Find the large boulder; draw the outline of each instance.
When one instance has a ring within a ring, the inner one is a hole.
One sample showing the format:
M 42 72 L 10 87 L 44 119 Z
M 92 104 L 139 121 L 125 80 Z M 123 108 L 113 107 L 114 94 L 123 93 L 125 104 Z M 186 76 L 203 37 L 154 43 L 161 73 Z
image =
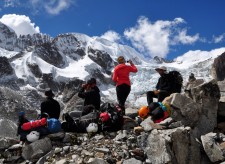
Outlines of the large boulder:
M 38 161 L 38 159 L 45 155 L 52 150 L 52 146 L 51 141 L 47 136 L 46 138 L 38 140 L 30 144 L 25 146 L 22 151 L 22 156 L 25 160 L 29 160 L 34 162 L 37 161 Z
M 225 52 L 222 54 L 214 60 L 214 62 L 212 66 L 212 74 L 213 78 L 219 81 L 223 81 L 225 78 L 225 71 L 224 73 L 225 65 L 225 61 L 224 63 L 225 59 Z
M 224 152 L 223 153 L 224 149 L 224 148 L 221 147 L 223 146 L 220 146 L 219 142 L 221 142 L 221 140 L 225 139 L 225 136 L 223 134 L 209 133 L 205 135 L 203 135 L 201 136 L 201 140 L 205 151 L 209 158 L 211 162 L 216 162 L 223 161 L 225 159 Z
M 179 128 L 172 129 L 168 130 L 152 130 L 150 134 L 149 133 L 146 139 L 146 133 L 142 134 L 143 139 L 141 139 L 141 137 L 138 138 L 139 142 L 139 146 L 143 148 L 150 162 L 155 164 L 168 163 L 200 163 L 201 156 L 200 155 L 200 149 L 199 145 L 193 137 L 192 137 L 190 128 L 179 127 Z
M 13 121 L 6 119 L 0 119 L 0 137 L 6 137 L 17 138 L 17 126 Z
M 13 145 L 18 144 L 18 140 L 13 138 L 5 137 L 0 137 L 0 150 L 9 148 L 9 147 Z
M 171 104 L 173 112 L 172 117 L 173 117 L 175 121 L 181 121 L 183 125 L 192 127 L 194 129 L 193 132 L 194 137 L 198 138 L 202 135 L 206 134 L 212 131 L 213 131 L 217 124 L 217 115 L 218 107 L 220 96 L 220 91 L 218 86 L 215 80 L 213 80 L 198 86 L 190 89 L 190 96 L 188 96 L 184 94 L 173 94 L 172 99 L 170 104 Z
M 200 104 L 201 104 L 201 115 L 199 119 L 198 125 L 195 127 L 194 132 L 195 136 L 198 138 L 202 135 L 212 132 L 217 125 L 217 114 L 220 96 L 220 91 L 216 81 L 214 80 L 212 80 L 207 83 L 205 83 L 195 88 L 191 89 L 191 93 L 194 101 Z
M 188 97 L 184 94 L 174 94 L 173 98 L 172 99 L 171 104 L 173 107 L 173 113 L 172 117 L 177 121 L 181 121 L 184 126 L 187 126 L 194 127 L 198 121 L 200 117 L 201 107 L 201 105 L 195 102 L 190 98 Z

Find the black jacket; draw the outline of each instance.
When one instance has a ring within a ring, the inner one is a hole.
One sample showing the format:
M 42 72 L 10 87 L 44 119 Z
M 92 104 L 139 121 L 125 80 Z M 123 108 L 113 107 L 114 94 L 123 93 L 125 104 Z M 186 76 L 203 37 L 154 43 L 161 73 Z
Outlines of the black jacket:
M 52 98 L 47 98 L 47 100 L 41 103 L 41 114 L 46 113 L 49 115 L 49 118 L 54 118 L 59 119 L 60 113 L 60 106 L 58 102 L 59 101 L 57 101 Z
M 159 90 L 163 91 L 172 92 L 173 84 L 173 82 L 172 82 L 169 74 L 163 74 L 159 79 L 157 85 L 156 84 L 156 89 Z
M 98 87 L 96 86 L 90 89 L 91 90 L 85 91 L 85 89 L 83 87 L 81 88 L 78 94 L 79 97 L 84 99 L 84 106 L 90 105 L 94 105 L 94 106 L 98 111 L 100 108 L 100 101 L 101 103 L 100 96 L 100 91 Z

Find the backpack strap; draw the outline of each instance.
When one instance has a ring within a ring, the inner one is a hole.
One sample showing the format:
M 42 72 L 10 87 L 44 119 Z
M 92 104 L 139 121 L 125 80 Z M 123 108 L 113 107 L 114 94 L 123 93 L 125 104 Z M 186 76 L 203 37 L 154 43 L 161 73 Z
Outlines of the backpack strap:
M 158 103 L 164 112 L 167 111 L 166 105 L 165 107 L 161 102 L 158 102 Z

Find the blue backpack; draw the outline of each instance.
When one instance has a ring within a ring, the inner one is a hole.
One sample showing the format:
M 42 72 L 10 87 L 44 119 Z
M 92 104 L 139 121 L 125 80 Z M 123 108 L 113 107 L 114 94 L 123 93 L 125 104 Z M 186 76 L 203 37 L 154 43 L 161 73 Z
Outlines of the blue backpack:
M 58 119 L 52 118 L 48 119 L 47 120 L 47 127 L 50 133 L 56 133 L 60 131 L 61 131 L 61 123 Z

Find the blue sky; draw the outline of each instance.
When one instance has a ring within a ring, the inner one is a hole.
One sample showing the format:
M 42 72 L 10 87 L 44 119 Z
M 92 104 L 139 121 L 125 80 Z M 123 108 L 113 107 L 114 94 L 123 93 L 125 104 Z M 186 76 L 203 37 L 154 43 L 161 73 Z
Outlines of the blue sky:
M 120 43 L 129 45 L 133 47 L 138 51 L 146 56 L 152 57 L 157 56 L 172 59 L 179 55 L 181 55 L 190 50 L 198 50 L 207 51 L 218 48 L 224 47 L 225 39 L 225 12 L 224 8 L 225 4 L 225 0 L 135 0 L 53 0 L 49 1 L 45 0 L 2 0 L 0 3 L 0 11 L 1 15 L 0 21 L 6 24 L 16 31 L 17 34 L 30 34 L 39 32 L 48 34 L 53 37 L 63 33 L 74 32 L 83 33 L 92 36 L 98 36 Z

